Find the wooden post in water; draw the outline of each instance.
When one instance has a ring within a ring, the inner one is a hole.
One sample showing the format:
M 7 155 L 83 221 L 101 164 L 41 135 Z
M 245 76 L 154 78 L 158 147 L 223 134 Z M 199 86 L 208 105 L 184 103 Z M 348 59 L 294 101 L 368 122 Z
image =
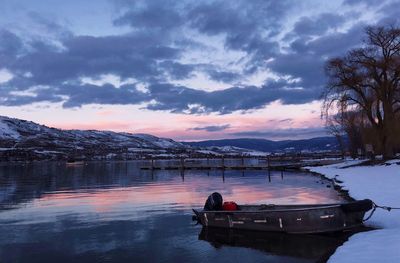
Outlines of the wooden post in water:
M 126 159 L 125 161 L 125 165 L 126 177 L 128 174 L 128 163 Z
M 241 160 L 242 162 L 241 161 L 242 169 L 244 169 L 244 158 L 243 155 Z
M 184 170 L 185 169 L 184 164 L 184 159 L 181 155 L 181 169 Z
M 267 167 L 268 171 L 268 177 L 270 183 L 271 181 L 270 166 L 270 158 L 271 157 L 267 156 L 267 163 L 268 169 Z
M 282 168 L 281 173 L 281 178 L 283 181 L 283 176 L 284 170 L 283 169 L 285 168 Z
M 224 155 L 222 155 L 222 169 L 225 169 L 225 164 Z
M 184 182 L 185 177 L 184 172 L 184 168 L 183 170 L 182 168 L 181 173 L 182 182 Z
M 151 169 L 154 170 L 154 160 L 152 156 L 151 163 Z
M 222 173 L 222 177 L 224 183 L 225 181 L 225 171 L 223 168 Z

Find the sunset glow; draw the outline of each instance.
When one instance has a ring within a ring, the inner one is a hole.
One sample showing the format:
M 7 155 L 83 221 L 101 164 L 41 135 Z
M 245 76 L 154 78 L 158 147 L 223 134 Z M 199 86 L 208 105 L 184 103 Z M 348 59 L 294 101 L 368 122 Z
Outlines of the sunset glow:
M 0 22 L 0 115 L 19 118 L 62 129 L 91 129 L 138 133 L 147 133 L 182 141 L 191 141 L 209 139 L 255 137 L 276 140 L 292 138 L 301 139 L 328 135 L 320 118 L 321 94 L 326 81 L 323 69 L 325 60 L 360 44 L 365 25 L 397 20 L 397 14 L 388 12 L 396 9 L 396 1 L 385 1 L 373 8 L 359 1 L 329 1 L 329 4 L 316 1 L 239 1 L 231 6 L 222 1 L 208 1 L 199 3 L 191 1 L 113 1 L 104 0 L 88 2 L 72 1 L 59 3 L 54 0 L 45 0 L 38 3 L 22 0 L 2 2 L 2 15 Z

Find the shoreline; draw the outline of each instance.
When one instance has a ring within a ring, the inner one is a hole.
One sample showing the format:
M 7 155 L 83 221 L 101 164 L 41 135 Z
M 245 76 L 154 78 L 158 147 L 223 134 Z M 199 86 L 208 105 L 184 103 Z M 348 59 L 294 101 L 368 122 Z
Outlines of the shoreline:
M 347 201 L 352 202 L 350 201 L 354 201 L 358 200 L 354 198 L 350 195 L 348 190 L 344 189 L 344 187 L 333 178 L 330 178 L 321 173 L 315 172 L 311 170 L 308 170 L 308 168 L 303 168 L 299 170 L 302 171 L 307 172 L 315 176 L 318 176 L 324 178 L 324 179 L 329 181 L 332 182 L 333 186 L 333 189 L 337 191 L 341 196 L 343 198 Z
M 400 190 L 396 189 L 400 186 L 400 159 L 393 159 L 395 160 L 387 161 L 380 165 L 360 166 L 361 161 L 355 160 L 350 161 L 346 160 L 338 164 L 314 167 L 303 167 L 307 171 L 320 175 L 329 180 L 341 191 L 347 192 L 348 196 L 353 199 L 361 199 L 368 198 L 380 205 L 396 207 L 400 207 Z M 372 218 L 365 223 L 365 227 L 373 227 L 375 230 L 357 233 L 352 236 L 330 256 L 328 262 L 400 262 L 400 221 L 400 210 L 385 211 L 378 208 Z

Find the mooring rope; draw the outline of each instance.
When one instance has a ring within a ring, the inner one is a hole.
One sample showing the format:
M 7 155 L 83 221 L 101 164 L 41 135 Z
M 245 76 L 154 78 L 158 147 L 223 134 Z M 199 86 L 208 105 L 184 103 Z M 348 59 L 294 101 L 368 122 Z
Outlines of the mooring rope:
M 373 208 L 370 214 L 368 215 L 366 219 L 363 219 L 363 223 L 364 222 L 370 219 L 373 215 L 377 208 L 379 208 L 385 210 L 389 212 L 392 210 L 400 210 L 400 207 L 395 207 L 383 206 L 377 205 L 377 204 L 373 202 Z
M 394 207 L 384 206 L 380 206 L 375 203 L 373 203 L 375 207 L 376 206 L 378 208 L 380 208 L 386 210 L 390 212 L 392 210 L 400 210 L 400 207 Z

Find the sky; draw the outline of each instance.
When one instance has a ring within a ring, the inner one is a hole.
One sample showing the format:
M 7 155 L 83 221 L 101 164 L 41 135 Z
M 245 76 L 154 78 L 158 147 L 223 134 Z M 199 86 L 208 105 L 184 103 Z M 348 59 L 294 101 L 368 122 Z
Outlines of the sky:
M 321 95 L 326 82 L 323 64 L 330 58 L 344 55 L 349 50 L 363 44 L 365 26 L 373 25 L 399 25 L 400 0 L 345 0 L 339 1 L 302 0 L 242 0 L 230 1 L 206 0 L 202 1 L 138 0 L 0 0 L 0 111 L 0 115 L 24 119 L 63 129 L 92 129 L 151 134 L 183 141 L 229 138 L 302 139 L 328 135 L 321 116 Z

